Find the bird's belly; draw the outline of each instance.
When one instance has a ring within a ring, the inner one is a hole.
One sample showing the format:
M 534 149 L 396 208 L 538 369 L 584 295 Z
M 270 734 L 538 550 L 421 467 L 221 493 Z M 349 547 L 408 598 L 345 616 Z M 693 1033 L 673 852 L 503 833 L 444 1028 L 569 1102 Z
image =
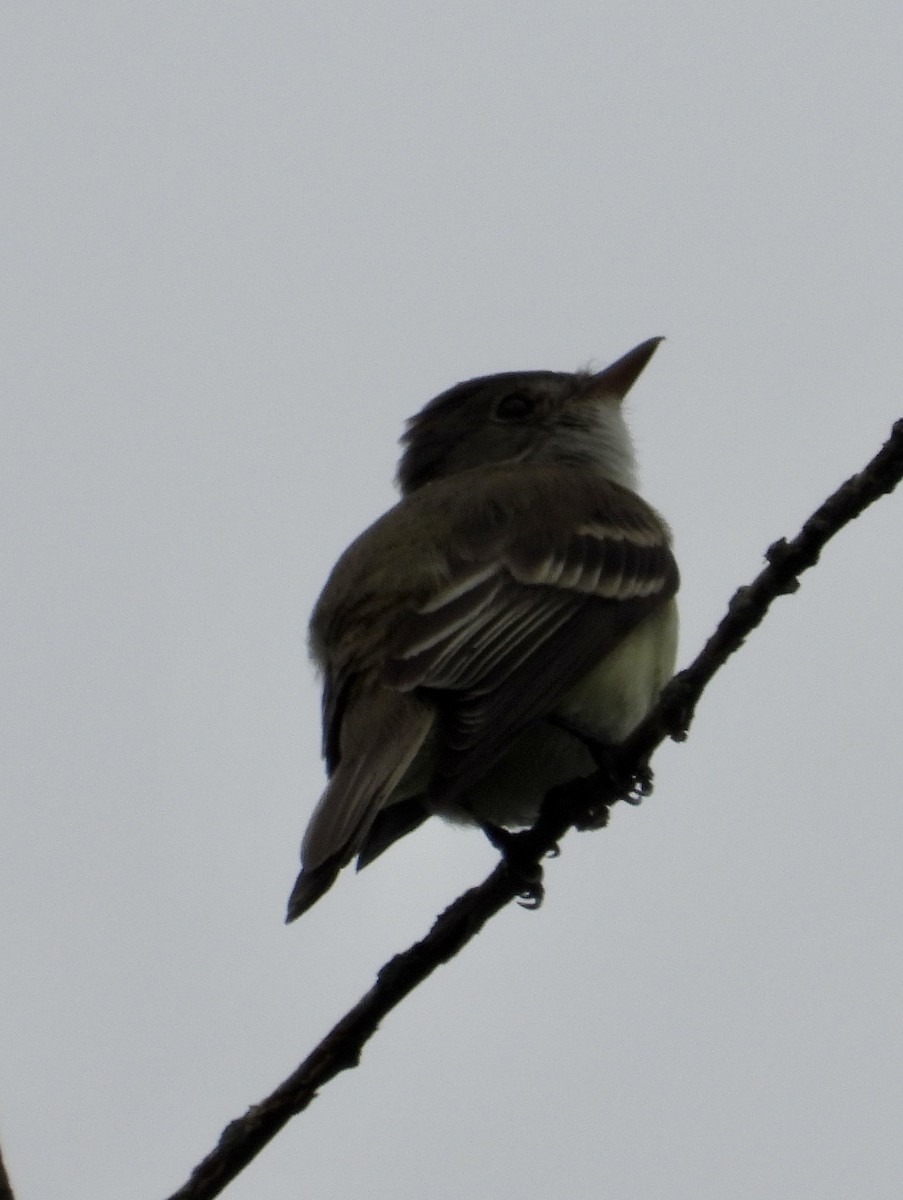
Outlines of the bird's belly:
M 677 607 L 672 601 L 635 628 L 601 663 L 587 673 L 555 706 L 554 714 L 601 743 L 615 744 L 623 740 L 647 713 L 674 670 L 677 642 Z M 574 736 L 544 720 L 526 728 L 482 778 L 457 803 L 437 804 L 434 811 L 451 820 L 466 821 L 473 817 L 504 826 L 523 826 L 533 823 L 548 789 L 593 772 L 595 765 L 588 751 Z
M 673 675 L 676 658 L 678 621 L 676 604 L 672 600 L 641 623 L 570 691 L 556 707 L 556 714 L 602 741 L 613 743 L 622 742 L 648 713 L 665 684 Z
M 470 821 L 475 818 L 498 825 L 520 827 L 531 824 L 535 819 L 544 796 L 548 790 L 564 782 L 590 774 L 594 768 L 593 760 L 584 746 L 570 734 L 546 722 L 533 724 L 522 732 L 498 761 L 458 802 L 438 802 L 435 811 L 453 821 Z

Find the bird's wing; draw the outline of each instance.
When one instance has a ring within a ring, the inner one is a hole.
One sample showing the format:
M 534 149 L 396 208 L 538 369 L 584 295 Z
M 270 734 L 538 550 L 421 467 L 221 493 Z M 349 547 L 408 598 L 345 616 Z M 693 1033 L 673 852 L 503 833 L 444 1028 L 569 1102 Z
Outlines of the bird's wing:
M 493 498 L 497 518 L 477 537 L 472 529 L 462 529 L 460 544 L 468 549 L 452 562 L 451 575 L 399 623 L 382 679 L 394 689 L 430 691 L 440 711 L 439 760 L 432 792 L 449 796 L 464 789 L 485 773 L 519 731 L 542 715 L 644 619 L 675 594 L 678 577 L 666 524 L 642 499 L 614 484 L 575 472 L 564 524 L 559 503 L 553 514 L 543 497 L 550 478 L 539 471 L 534 479 L 519 479 L 517 493 L 500 488 Z

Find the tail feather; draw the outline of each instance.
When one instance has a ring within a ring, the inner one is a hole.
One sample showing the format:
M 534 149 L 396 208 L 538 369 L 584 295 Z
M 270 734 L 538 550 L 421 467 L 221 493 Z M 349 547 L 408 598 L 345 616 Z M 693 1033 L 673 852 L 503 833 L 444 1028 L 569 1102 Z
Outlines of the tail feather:
M 392 803 L 378 812 L 365 837 L 359 851 L 355 869 L 360 870 L 372 862 L 397 840 L 418 828 L 431 814 L 421 803 L 417 797 Z
M 336 855 L 310 870 L 302 869 L 298 876 L 289 899 L 285 920 L 287 924 L 295 920 L 305 912 L 331 887 L 344 863 L 340 856 Z
M 302 867 L 289 900 L 287 921 L 294 920 L 314 904 L 333 883 L 339 872 L 365 843 L 369 831 L 426 740 L 434 721 L 434 709 L 413 695 L 375 686 L 359 690 L 345 710 L 339 741 L 340 753 L 338 764 L 312 816 L 302 843 Z

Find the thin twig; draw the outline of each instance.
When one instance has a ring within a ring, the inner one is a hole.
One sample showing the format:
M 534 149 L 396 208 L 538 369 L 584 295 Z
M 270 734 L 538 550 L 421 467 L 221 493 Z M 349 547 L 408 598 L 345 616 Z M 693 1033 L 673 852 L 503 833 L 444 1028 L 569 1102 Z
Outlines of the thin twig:
M 652 712 L 620 748 L 609 767 L 587 780 L 557 789 L 534 826 L 517 837 L 520 865 L 538 867 L 568 829 L 589 823 L 602 825 L 608 808 L 641 780 L 651 754 L 668 736 L 683 741 L 704 686 L 764 617 L 774 599 L 797 590 L 799 574 L 815 564 L 826 542 L 883 494 L 892 491 L 903 475 L 903 422 L 895 423 L 889 440 L 863 471 L 849 479 L 813 514 L 793 541 L 778 540 L 767 552 L 768 565 L 750 585 L 740 588 L 729 604 L 727 613 L 695 661 L 668 685 Z M 478 886 L 463 894 L 438 918 L 427 936 L 385 964 L 369 992 L 341 1019 L 297 1069 L 265 1099 L 227 1126 L 214 1150 L 194 1169 L 191 1179 L 168 1200 L 210 1200 L 219 1194 L 294 1115 L 306 1109 L 324 1083 L 359 1063 L 363 1048 L 384 1017 L 423 980 L 466 945 L 492 916 L 522 892 L 524 880 L 503 862 Z
M 774 599 L 799 589 L 799 574 L 816 564 L 826 543 L 877 499 L 893 490 L 903 476 L 903 418 L 894 423 L 889 439 L 863 470 L 847 480 L 813 513 L 793 540 L 778 539 L 765 553 L 768 564 L 750 585 L 739 588 L 729 603 L 727 613 L 693 663 L 670 682 L 652 713 L 619 749 L 619 758 L 628 763 L 649 755 L 666 735 L 680 741 L 685 737 L 698 699 L 713 675 L 744 642 L 749 633 L 760 624 Z
M 0 1200 L 15 1200 L 14 1194 L 12 1188 L 2 1157 L 2 1151 L 0 1151 Z

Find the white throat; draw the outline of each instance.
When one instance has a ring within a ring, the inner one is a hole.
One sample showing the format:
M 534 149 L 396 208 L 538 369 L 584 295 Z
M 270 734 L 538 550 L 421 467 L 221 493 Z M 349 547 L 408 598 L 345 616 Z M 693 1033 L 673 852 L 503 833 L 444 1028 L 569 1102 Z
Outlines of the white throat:
M 602 476 L 635 492 L 638 486 L 636 459 L 632 441 L 619 403 L 600 401 L 585 405 L 580 414 L 583 419 L 578 422 L 562 422 L 550 435 L 543 449 L 542 459 L 585 466 L 595 470 Z

